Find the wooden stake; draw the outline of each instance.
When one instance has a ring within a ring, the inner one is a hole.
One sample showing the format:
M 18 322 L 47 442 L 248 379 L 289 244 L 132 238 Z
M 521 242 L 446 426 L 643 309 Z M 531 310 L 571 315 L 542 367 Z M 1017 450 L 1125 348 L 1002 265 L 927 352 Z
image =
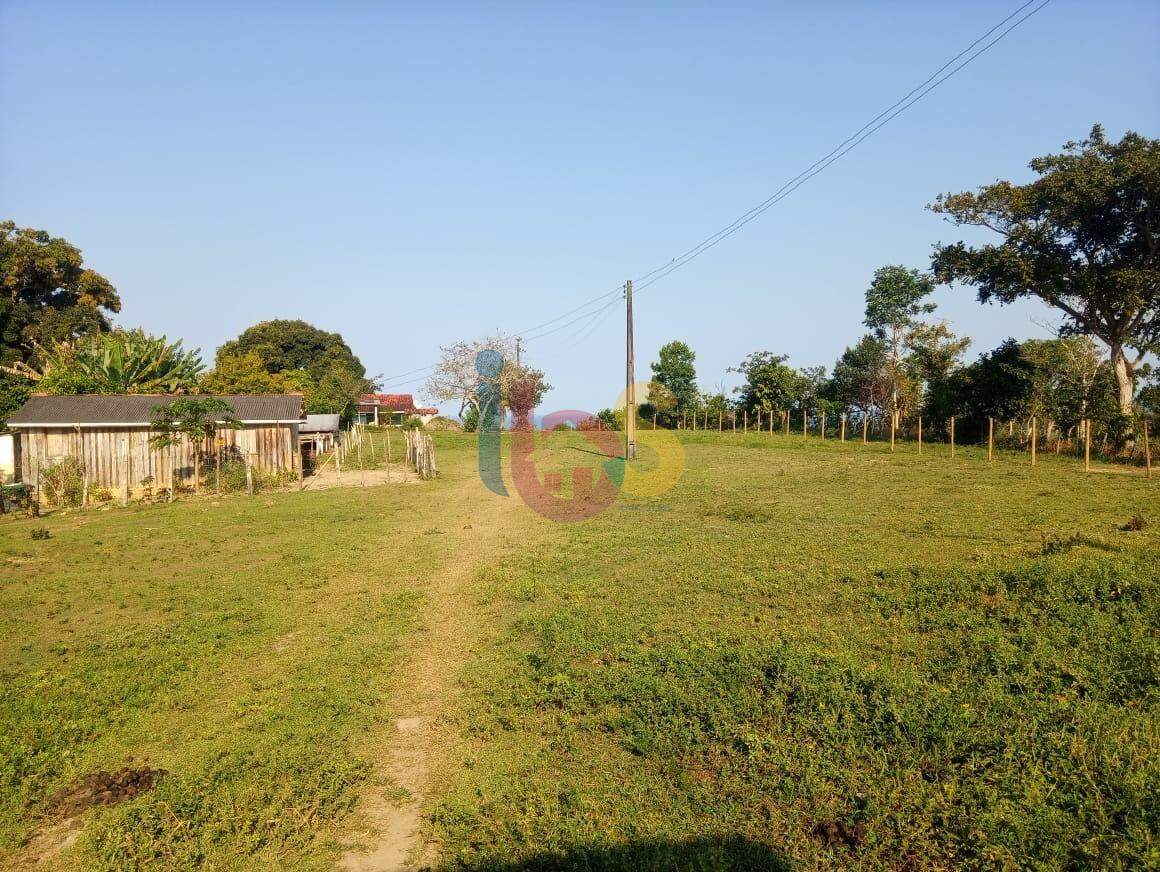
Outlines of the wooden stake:
M 950 416 L 950 427 L 949 431 L 950 439 L 950 457 L 953 459 L 955 455 L 955 416 Z
M 803 419 L 803 439 L 808 438 L 808 424 L 807 411 L 803 404 L 802 421 Z
M 989 423 L 988 434 L 988 461 L 989 463 L 993 462 L 993 451 L 994 439 L 993 435 L 994 431 L 994 420 L 992 416 L 988 418 Z
M 245 456 L 246 468 L 246 478 L 247 494 L 252 497 L 254 492 L 251 456 L 248 452 Z
M 1032 415 L 1031 422 L 1031 465 L 1036 466 L 1037 434 L 1037 418 Z
M 863 415 L 862 434 L 862 440 L 863 444 L 866 444 L 868 440 L 868 415 L 864 413 Z
M 840 442 L 845 443 L 846 418 L 846 413 L 841 413 L 840 420 Z
M 790 434 L 790 413 L 788 409 L 784 414 L 784 433 L 787 438 Z
M 825 426 L 826 414 L 824 410 L 822 410 L 820 418 L 820 435 L 823 442 L 825 438 Z
M 121 505 L 123 507 L 128 505 L 130 490 L 129 480 L 130 470 L 129 450 L 128 445 L 128 435 L 126 432 L 126 443 L 122 459 L 122 472 L 123 476 L 122 483 L 122 494 Z
M 917 428 L 918 446 L 917 453 L 921 456 L 922 450 L 922 416 L 918 416 Z
M 746 408 L 743 412 L 743 420 L 744 424 L 743 428 L 743 432 L 747 434 L 748 428 L 748 411 Z
M 1146 472 L 1147 478 L 1152 479 L 1152 471 L 1149 436 L 1149 428 L 1146 418 L 1143 423 L 1145 459 L 1146 463 Z
M 895 448 L 895 435 L 897 423 L 898 411 L 893 411 L 891 418 L 890 443 L 890 451 L 893 452 Z
M 1091 431 L 1091 424 L 1090 419 L 1084 419 L 1084 445 L 1085 467 L 1085 472 L 1090 472 L 1090 453 Z
M 732 423 L 732 429 L 735 434 L 736 430 L 736 416 L 735 411 L 731 413 Z
M 657 428 L 657 415 L 654 411 L 654 414 L 652 418 L 652 429 L 655 431 Z
M 719 432 L 723 432 L 723 410 L 719 409 L 719 422 L 718 420 L 719 426 Z

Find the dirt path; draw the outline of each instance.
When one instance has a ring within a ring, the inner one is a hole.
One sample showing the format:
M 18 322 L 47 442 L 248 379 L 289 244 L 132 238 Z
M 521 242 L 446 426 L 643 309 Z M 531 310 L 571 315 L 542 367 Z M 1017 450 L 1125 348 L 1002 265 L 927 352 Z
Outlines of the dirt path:
M 424 626 L 411 641 L 412 651 L 400 669 L 390 696 L 392 709 L 400 713 L 381 750 L 376 775 L 395 789 L 389 792 L 380 787 L 364 798 L 359 809 L 371 827 L 368 831 L 355 834 L 355 839 L 371 847 L 369 851 L 351 851 L 342 858 L 338 868 L 355 872 L 392 872 L 425 868 L 438 860 L 438 846 L 425 838 L 420 812 L 438 776 L 455 725 L 443 715 L 450 712 L 458 690 L 454 679 L 488 629 L 468 592 L 478 566 L 495 559 L 528 525 L 529 512 L 517 498 L 500 498 L 488 492 L 474 476 L 445 497 L 450 514 L 441 527 L 461 541 L 451 557 L 429 580 Z

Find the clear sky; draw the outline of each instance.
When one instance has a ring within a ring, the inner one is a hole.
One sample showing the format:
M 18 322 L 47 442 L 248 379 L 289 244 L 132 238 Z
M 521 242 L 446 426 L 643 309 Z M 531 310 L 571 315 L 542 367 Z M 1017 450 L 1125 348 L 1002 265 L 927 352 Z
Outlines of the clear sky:
M 183 339 L 211 360 L 217 345 L 259 320 L 296 316 L 343 335 L 372 372 L 390 376 L 434 362 L 440 344 L 538 324 L 667 261 L 755 205 L 905 93 L 1018 6 L 1019 2 L 656 3 L 104 3 L 0 0 L 0 216 L 68 238 L 121 292 L 120 324 Z M 660 344 L 677 337 L 694 347 L 703 388 L 736 383 L 725 371 L 755 349 L 789 354 L 796 365 L 831 364 L 860 334 L 864 292 L 874 268 L 890 262 L 926 268 L 932 243 L 960 237 L 924 207 L 938 193 L 1029 174 L 1026 161 L 1085 134 L 1097 120 L 1116 138 L 1127 129 L 1160 136 L 1160 4 L 1154 0 L 1054 1 L 965 70 L 737 234 L 637 297 L 637 376 L 643 380 Z M 543 410 L 610 406 L 623 385 L 623 314 L 615 309 L 529 344 L 527 356 L 556 385 Z M 982 307 L 968 289 L 942 289 L 936 299 L 956 330 L 975 337 L 972 356 L 1007 338 L 1043 335 L 1053 316 L 1039 306 Z

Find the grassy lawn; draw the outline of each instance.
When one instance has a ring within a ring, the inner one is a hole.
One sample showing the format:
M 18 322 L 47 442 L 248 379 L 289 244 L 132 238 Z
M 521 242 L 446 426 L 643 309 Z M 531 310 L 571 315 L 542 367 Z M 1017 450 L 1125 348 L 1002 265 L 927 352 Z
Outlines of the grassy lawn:
M 517 505 L 499 559 L 464 558 L 480 533 L 471 522 L 495 506 L 477 478 L 471 437 L 437 434 L 441 479 L 431 483 L 203 500 L 0 523 L 0 856 L 20 858 L 24 841 L 52 820 L 51 795 L 86 773 L 144 762 L 169 773 L 139 798 L 88 812 L 81 835 L 51 861 L 62 868 L 329 868 L 360 822 L 356 802 L 375 782 L 377 744 L 399 712 L 390 687 L 400 664 L 422 645 L 433 607 L 428 579 L 450 560 L 476 560 L 455 611 L 483 628 L 460 655 L 446 743 L 434 749 L 426 818 L 450 868 L 953 868 L 965 866 L 1136 867 L 1160 862 L 1157 745 L 1159 482 L 1128 475 L 1085 475 L 1073 459 L 999 456 L 992 469 L 977 449 L 961 447 L 953 463 L 942 446 L 884 448 L 760 434 L 683 434 L 684 475 L 660 497 L 624 496 L 594 519 L 554 524 Z M 594 464 L 579 436 L 555 436 L 538 456 L 541 469 Z M 1141 531 L 1120 530 L 1137 513 L 1151 524 Z M 29 530 L 43 526 L 52 538 L 34 542 Z

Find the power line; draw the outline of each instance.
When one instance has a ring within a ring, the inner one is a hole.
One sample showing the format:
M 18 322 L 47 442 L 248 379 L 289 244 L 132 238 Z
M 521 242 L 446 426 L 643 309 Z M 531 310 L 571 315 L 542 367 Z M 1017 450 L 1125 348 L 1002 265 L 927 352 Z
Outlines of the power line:
M 944 71 L 1031 4 L 1032 0 L 1018 8 L 947 62 L 921 84 L 876 116 L 828 154 L 785 183 L 767 199 L 697 245 L 663 265 L 644 275 L 645 281 L 638 279 L 638 290 L 643 290 L 679 269 L 736 232 L 790 194 L 806 182 L 858 146 L 862 142 L 987 51 L 1020 25 L 1053 1 L 1044 0 L 944 75 Z
M 1028 0 L 947 61 L 928 77 L 841 142 L 836 147 L 785 183 L 766 199 L 727 225 L 688 250 L 634 280 L 639 293 L 684 266 L 738 231 L 847 154 L 884 126 L 982 55 L 1022 24 L 1053 1 L 1045 0 L 1018 18 L 1035 0 Z M 620 299 L 612 299 L 592 311 L 584 311 L 624 291 L 624 286 L 620 285 L 552 319 L 516 332 L 529 343 L 556 333 L 582 321 L 586 323 L 573 334 L 579 337 L 570 348 L 589 335 L 594 328 Z M 401 373 L 393 378 L 434 370 L 438 363 Z M 424 375 L 392 384 L 397 387 L 425 380 Z M 1012 23 L 987 42 L 988 38 L 1016 18 Z M 557 323 L 575 314 L 574 318 Z

